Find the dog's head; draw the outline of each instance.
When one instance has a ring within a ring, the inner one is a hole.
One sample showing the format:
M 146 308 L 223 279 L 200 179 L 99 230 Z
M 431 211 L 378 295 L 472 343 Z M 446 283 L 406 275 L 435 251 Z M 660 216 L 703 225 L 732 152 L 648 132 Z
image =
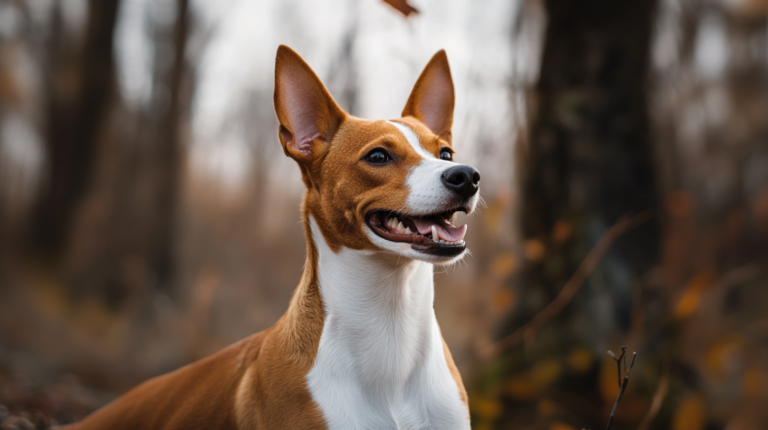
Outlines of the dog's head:
M 279 138 L 285 153 L 299 164 L 307 190 L 304 212 L 315 220 L 326 242 L 336 252 L 343 247 L 360 250 L 384 250 L 404 257 L 443 264 L 455 261 L 467 253 L 464 238 L 467 226 L 455 227 L 450 222 L 457 211 L 472 213 L 478 202 L 479 173 L 473 167 L 454 162 L 451 131 L 454 105 L 454 89 L 446 54 L 441 50 L 429 62 L 416 83 L 399 120 L 370 120 L 352 117 L 340 109 L 320 80 L 303 60 L 290 48 L 282 46 L 277 51 L 274 101 L 279 124 Z

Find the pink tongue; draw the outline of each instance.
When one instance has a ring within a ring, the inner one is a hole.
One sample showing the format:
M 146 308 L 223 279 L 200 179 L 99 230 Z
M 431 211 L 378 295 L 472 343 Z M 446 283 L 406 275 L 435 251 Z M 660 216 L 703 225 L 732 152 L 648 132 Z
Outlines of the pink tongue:
M 454 227 L 447 223 L 437 223 L 431 220 L 414 218 L 410 218 L 415 224 L 420 234 L 430 236 L 433 224 L 436 228 L 439 238 L 449 242 L 458 241 L 463 239 L 467 230 L 467 226 L 465 225 L 458 227 Z

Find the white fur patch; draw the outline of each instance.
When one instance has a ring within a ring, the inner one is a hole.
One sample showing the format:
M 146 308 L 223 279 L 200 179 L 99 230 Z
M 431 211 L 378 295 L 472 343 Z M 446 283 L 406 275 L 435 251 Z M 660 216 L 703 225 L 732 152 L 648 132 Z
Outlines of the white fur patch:
M 319 406 L 330 429 L 469 429 L 467 410 L 448 368 L 433 307 L 434 289 L 432 264 L 416 260 L 398 261 L 398 256 L 385 252 L 357 251 L 344 248 L 336 254 L 327 245 L 315 221 L 311 219 L 312 236 L 318 249 L 318 267 L 319 285 L 325 311 L 325 322 L 314 366 L 307 376 L 307 383 L 313 398 Z
M 420 143 L 416 135 L 409 126 L 404 124 L 391 121 L 387 121 L 388 123 L 393 125 L 405 136 L 407 141 L 409 142 L 416 152 L 424 158 L 431 159 L 429 158 L 436 159 L 434 155 L 423 148 Z
M 406 201 L 406 205 L 410 211 L 409 214 L 430 214 L 443 211 L 458 203 L 455 195 L 448 190 L 442 182 L 442 174 L 446 170 L 459 164 L 439 159 L 422 147 L 416 135 L 407 125 L 391 121 L 387 121 L 401 131 L 416 152 L 422 156 L 422 160 L 407 176 L 406 183 L 410 190 Z M 469 203 L 473 210 L 480 195 L 476 193 Z

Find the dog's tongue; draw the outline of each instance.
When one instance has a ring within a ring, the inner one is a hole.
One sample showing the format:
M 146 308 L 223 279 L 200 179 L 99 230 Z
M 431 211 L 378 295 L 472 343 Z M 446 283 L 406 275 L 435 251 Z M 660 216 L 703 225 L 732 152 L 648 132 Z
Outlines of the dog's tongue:
M 439 237 L 444 240 L 453 242 L 458 241 L 463 239 L 467 230 L 467 224 L 460 227 L 455 227 L 447 222 L 437 222 L 433 220 L 425 218 L 415 218 L 410 218 L 416 226 L 420 234 L 430 236 L 432 230 L 432 226 L 435 226 Z

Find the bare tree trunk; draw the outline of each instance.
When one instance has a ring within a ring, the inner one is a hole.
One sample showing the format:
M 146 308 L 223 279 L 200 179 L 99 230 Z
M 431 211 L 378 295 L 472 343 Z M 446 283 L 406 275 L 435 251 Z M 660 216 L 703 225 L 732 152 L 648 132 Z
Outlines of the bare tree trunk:
M 86 190 L 93 171 L 94 156 L 98 145 L 99 134 L 103 127 L 115 84 L 115 68 L 113 50 L 113 39 L 119 0 L 90 0 L 87 26 L 82 52 L 71 61 L 72 54 L 67 52 L 61 28 L 60 3 L 56 2 L 49 46 L 48 58 L 50 71 L 47 92 L 48 98 L 46 139 L 48 160 L 46 182 L 36 208 L 30 228 L 30 235 L 36 252 L 55 256 L 62 252 L 73 216 Z
M 170 34 L 169 41 L 173 47 L 173 59 L 170 69 L 166 72 L 156 66 L 156 83 L 166 88 L 170 98 L 167 102 L 156 97 L 154 106 L 156 125 L 156 136 L 150 144 L 155 146 L 149 150 L 155 158 L 151 163 L 155 165 L 154 183 L 155 225 L 149 249 L 150 264 L 156 272 L 159 288 L 168 288 L 174 277 L 174 249 L 176 226 L 176 215 L 180 184 L 181 164 L 183 153 L 182 131 L 187 122 L 192 95 L 192 68 L 186 59 L 192 23 L 189 0 L 176 0 L 176 18 Z M 162 96 L 163 92 L 157 92 L 156 96 Z
M 546 4 L 549 19 L 539 81 L 536 88 L 536 103 L 528 151 L 522 165 L 522 229 L 524 238 L 541 242 L 546 251 L 540 260 L 529 263 L 523 275 L 523 285 L 532 289 L 544 289 L 551 297 L 560 289 L 601 233 L 623 215 L 657 207 L 658 203 L 646 95 L 654 1 L 636 0 L 616 3 L 606 0 L 575 2 L 564 0 L 548 0 Z M 633 277 L 640 275 L 657 260 L 660 229 L 654 221 L 622 239 L 615 254 Z M 571 230 L 570 241 L 561 235 Z M 554 231 L 559 222 L 561 237 Z
M 608 0 L 546 0 L 548 20 L 539 79 L 534 92 L 529 143 L 519 162 L 521 194 L 520 223 L 525 246 L 526 262 L 520 270 L 518 304 L 497 335 L 504 337 L 528 321 L 556 296 L 602 234 L 623 215 L 656 208 L 659 202 L 647 106 L 646 84 L 649 74 L 650 45 L 656 1 L 630 0 L 619 2 Z M 533 362 L 539 354 L 561 356 L 574 344 L 583 344 L 597 352 L 607 332 L 628 329 L 633 285 L 658 259 L 660 234 L 658 222 L 653 220 L 619 239 L 598 268 L 600 285 L 587 285 L 576 298 L 577 306 L 566 307 L 548 326 L 552 331 L 537 333 L 538 349 L 526 349 L 524 356 Z M 598 297 L 611 300 L 612 315 L 590 307 L 588 299 Z M 584 396 L 594 395 L 594 372 L 580 376 Z M 517 413 L 512 395 L 505 420 Z M 520 351 L 510 353 L 510 357 L 522 357 Z

